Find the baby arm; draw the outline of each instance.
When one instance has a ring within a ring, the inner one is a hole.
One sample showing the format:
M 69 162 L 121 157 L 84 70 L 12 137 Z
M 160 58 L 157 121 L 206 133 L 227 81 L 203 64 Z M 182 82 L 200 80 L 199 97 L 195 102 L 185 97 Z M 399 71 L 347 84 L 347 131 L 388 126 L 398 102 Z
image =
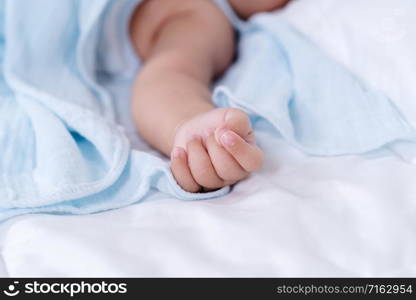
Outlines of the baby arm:
M 222 11 L 209 0 L 151 0 L 145 2 L 136 10 L 131 23 L 131 34 L 136 50 L 143 60 L 144 65 L 136 79 L 133 89 L 133 112 L 136 125 L 141 136 L 151 145 L 163 153 L 172 157 L 171 168 L 177 182 L 185 189 L 191 192 L 199 191 L 201 187 L 209 190 L 232 184 L 246 177 L 251 172 L 259 168 L 262 163 L 262 153 L 256 145 L 248 117 L 242 110 L 227 108 L 214 108 L 211 102 L 210 84 L 213 78 L 222 72 L 231 62 L 234 52 L 234 41 L 232 28 Z

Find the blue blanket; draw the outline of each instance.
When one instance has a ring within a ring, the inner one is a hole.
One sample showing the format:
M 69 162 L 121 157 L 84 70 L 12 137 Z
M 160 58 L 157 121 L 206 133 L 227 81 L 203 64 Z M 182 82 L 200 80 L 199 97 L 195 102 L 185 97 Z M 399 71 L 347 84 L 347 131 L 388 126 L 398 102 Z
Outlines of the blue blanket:
M 87 214 L 125 206 L 146 199 L 152 194 L 162 192 L 184 200 L 197 200 L 221 196 L 230 191 L 229 187 L 210 193 L 188 194 L 175 183 L 167 161 L 145 152 L 132 150 L 123 128 L 116 124 L 114 103 L 106 84 L 130 81 L 141 66 L 129 43 L 127 26 L 130 15 L 139 0 L 36 0 L 6 0 L 0 2 L 0 149 L 0 220 L 27 213 Z M 315 155 L 332 155 L 367 152 L 398 140 L 414 140 L 414 131 L 386 97 L 371 88 L 327 57 L 316 47 L 277 17 L 261 15 L 246 23 L 239 21 L 223 1 L 219 1 L 240 33 L 239 58 L 216 87 L 213 98 L 216 105 L 240 107 L 249 113 L 255 127 L 259 120 L 265 120 L 276 129 L 276 137 L 281 136 L 298 148 Z

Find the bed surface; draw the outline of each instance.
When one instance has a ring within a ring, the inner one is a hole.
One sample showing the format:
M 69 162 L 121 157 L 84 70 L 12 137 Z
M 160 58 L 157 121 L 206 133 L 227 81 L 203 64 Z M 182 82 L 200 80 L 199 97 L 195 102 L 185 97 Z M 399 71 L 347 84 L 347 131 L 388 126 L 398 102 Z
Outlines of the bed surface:
M 126 208 L 88 216 L 27 215 L 0 224 L 1 276 L 197 276 L 416 276 L 416 184 L 416 165 L 408 163 L 386 151 L 357 156 L 346 156 L 327 158 L 307 156 L 265 131 L 257 139 L 265 151 L 266 163 L 263 169 L 235 187 L 231 193 L 223 198 L 189 203 L 158 194 L 144 202 Z M 329 54 L 362 78 L 388 95 L 412 124 L 416 123 L 416 86 L 412 82 L 416 76 L 416 22 L 411 16 L 416 12 L 414 0 L 390 1 L 386 0 L 346 1 L 324 0 L 297 0 L 280 13 Z M 117 97 L 120 121 L 126 128 L 136 149 L 151 151 L 134 133 L 128 111 L 128 86 L 124 91 L 113 91 Z

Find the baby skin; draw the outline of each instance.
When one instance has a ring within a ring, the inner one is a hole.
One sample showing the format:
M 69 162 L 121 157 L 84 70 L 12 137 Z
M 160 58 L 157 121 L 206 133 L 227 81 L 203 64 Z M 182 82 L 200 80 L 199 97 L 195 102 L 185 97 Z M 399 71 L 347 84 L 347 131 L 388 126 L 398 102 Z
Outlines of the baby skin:
M 248 116 L 241 110 L 233 108 L 216 108 L 212 105 L 210 86 L 214 78 L 219 75 L 231 64 L 235 50 L 234 32 L 231 25 L 222 11 L 210 0 L 147 0 L 137 7 L 132 18 L 130 27 L 131 37 L 136 50 L 143 61 L 143 65 L 134 83 L 132 106 L 135 123 L 140 134 L 150 145 L 171 158 L 171 170 L 178 184 L 185 190 L 192 192 L 211 191 L 237 182 L 245 178 L 252 172 L 261 167 L 263 160 L 262 152 L 257 146 Z M 284 5 L 288 0 L 229 0 L 230 4 L 243 19 L 257 12 L 276 9 Z

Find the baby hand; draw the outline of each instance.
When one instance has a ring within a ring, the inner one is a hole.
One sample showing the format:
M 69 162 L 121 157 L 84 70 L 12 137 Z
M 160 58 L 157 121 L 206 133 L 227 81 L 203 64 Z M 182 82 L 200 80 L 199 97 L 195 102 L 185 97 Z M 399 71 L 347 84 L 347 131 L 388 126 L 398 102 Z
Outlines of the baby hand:
M 184 189 L 190 192 L 207 191 L 216 189 L 233 184 L 245 178 L 252 172 L 261 167 L 263 159 L 263 155 L 260 149 L 256 146 L 254 136 L 248 116 L 242 110 L 231 108 L 218 108 L 209 112 L 201 114 L 182 124 L 176 132 L 174 146 L 171 156 L 171 170 L 178 184 Z

